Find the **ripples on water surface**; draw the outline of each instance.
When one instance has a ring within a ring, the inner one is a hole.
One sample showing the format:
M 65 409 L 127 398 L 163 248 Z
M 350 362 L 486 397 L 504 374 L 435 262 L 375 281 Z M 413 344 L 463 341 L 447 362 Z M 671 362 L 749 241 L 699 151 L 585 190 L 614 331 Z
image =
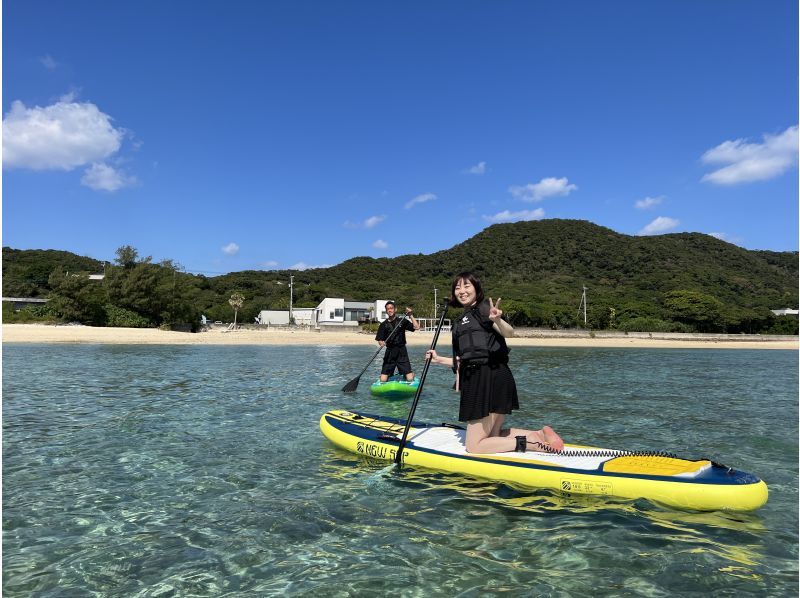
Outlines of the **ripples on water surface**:
M 319 415 L 336 407 L 404 417 L 410 402 L 380 402 L 367 392 L 379 360 L 362 378 L 356 395 L 343 395 L 339 389 L 362 369 L 375 350 L 369 347 L 7 345 L 3 347 L 3 590 L 4 596 L 153 596 L 228 595 L 349 596 L 393 594 L 402 596 L 581 595 L 658 596 L 693 593 L 774 596 L 798 594 L 798 373 L 796 352 L 735 350 L 515 349 L 511 357 L 523 404 L 511 421 L 520 425 L 553 424 L 567 440 L 617 448 L 669 450 L 689 456 L 707 456 L 764 477 L 771 490 L 766 507 L 750 514 L 680 512 L 649 503 L 566 496 L 422 470 L 387 471 L 385 462 L 370 462 L 335 448 L 318 431 Z M 449 369 L 432 368 L 416 416 L 421 421 L 454 421 L 458 409 Z M 421 372 L 421 355 L 411 355 Z

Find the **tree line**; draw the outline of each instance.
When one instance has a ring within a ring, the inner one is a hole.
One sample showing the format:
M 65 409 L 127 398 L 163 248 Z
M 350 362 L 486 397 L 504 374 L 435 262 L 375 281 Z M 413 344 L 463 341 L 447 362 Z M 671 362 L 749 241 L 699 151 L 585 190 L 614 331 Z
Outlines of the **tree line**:
M 89 280 L 88 273 L 100 271 L 104 263 L 65 252 L 3 249 L 3 295 L 49 297 L 48 304 L 11 314 L 4 304 L 4 321 L 46 317 L 109 326 L 197 326 L 201 313 L 211 320 L 252 322 L 261 309 L 289 309 L 289 274 L 294 274 L 294 307 L 316 307 L 326 296 L 357 300 L 393 299 L 414 306 L 418 315 L 433 317 L 433 289 L 437 287 L 439 300 L 447 294 L 452 276 L 466 268 L 472 269 L 483 280 L 488 295 L 503 298 L 504 312 L 512 325 L 553 328 L 584 327 L 584 314 L 579 308 L 583 285 L 588 287 L 587 327 L 600 330 L 797 334 L 797 317 L 777 317 L 769 310 L 797 306 L 798 252 L 750 251 L 699 233 L 684 233 L 654 237 L 630 237 L 584 221 L 549 220 L 534 222 L 494 225 L 453 248 L 429 255 L 406 255 L 393 258 L 353 258 L 331 268 L 302 271 L 243 271 L 212 277 L 187 273 L 171 259 L 155 263 L 129 246 L 119 247 L 113 264 L 106 264 L 104 281 Z M 233 294 L 242 296 L 235 313 L 231 300 Z

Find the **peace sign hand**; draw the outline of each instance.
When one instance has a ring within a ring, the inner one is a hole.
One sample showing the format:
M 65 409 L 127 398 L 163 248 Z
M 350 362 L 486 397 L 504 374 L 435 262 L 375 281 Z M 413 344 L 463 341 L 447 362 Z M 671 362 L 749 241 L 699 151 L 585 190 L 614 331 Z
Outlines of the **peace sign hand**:
M 490 309 L 488 318 L 493 322 L 500 318 L 503 312 L 499 309 L 499 305 L 502 298 L 498 298 L 497 302 L 493 303 L 491 296 L 489 299 Z

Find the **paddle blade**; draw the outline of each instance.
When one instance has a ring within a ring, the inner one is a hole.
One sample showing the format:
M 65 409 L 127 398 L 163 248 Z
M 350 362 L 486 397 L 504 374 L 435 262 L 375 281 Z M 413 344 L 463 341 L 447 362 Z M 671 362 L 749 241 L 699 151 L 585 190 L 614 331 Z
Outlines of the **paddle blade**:
M 351 393 L 356 391 L 359 383 L 360 376 L 350 381 L 342 388 L 342 392 Z

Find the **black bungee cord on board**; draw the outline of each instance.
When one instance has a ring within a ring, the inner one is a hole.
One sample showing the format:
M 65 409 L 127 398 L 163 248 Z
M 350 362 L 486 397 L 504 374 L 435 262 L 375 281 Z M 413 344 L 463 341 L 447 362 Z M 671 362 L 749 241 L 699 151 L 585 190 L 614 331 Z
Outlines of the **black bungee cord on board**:
M 574 450 L 558 450 L 545 443 L 527 441 L 528 445 L 538 446 L 542 452 L 558 456 L 571 457 L 657 457 L 667 458 L 682 459 L 677 455 L 666 451 L 646 450 L 638 450 L 634 451 L 628 450 L 596 449 Z
M 570 457 L 649 457 L 678 459 L 688 461 L 708 461 L 714 466 L 726 469 L 728 473 L 735 471 L 733 468 L 706 457 L 702 457 L 698 459 L 689 459 L 667 451 L 641 450 L 634 451 L 628 450 L 593 449 L 587 450 L 558 450 L 545 443 L 526 441 L 526 444 L 540 447 L 541 451 L 552 455 Z M 518 447 L 525 437 L 517 437 Z

